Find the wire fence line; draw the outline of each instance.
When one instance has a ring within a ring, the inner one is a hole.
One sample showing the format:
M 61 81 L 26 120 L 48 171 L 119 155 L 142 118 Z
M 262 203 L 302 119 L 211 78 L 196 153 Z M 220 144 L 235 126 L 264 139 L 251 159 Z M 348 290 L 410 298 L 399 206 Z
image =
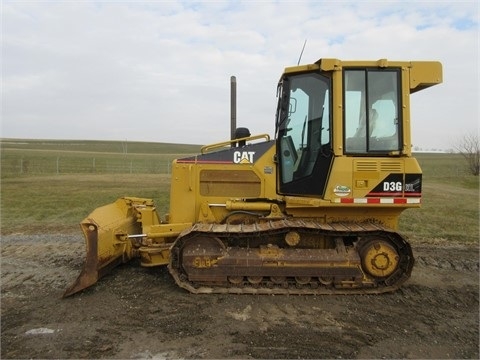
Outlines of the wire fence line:
M 1 162 L 1 168 L 2 176 L 53 174 L 171 174 L 171 159 L 131 158 L 116 159 L 112 158 L 92 157 L 88 158 L 70 157 L 64 157 L 59 156 L 55 157 L 36 158 L 34 157 L 2 157 Z

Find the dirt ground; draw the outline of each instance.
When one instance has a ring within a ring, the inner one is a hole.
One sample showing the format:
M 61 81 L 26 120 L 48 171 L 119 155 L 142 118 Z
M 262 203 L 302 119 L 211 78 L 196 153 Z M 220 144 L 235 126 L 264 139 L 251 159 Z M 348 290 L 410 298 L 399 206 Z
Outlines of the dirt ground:
M 477 246 L 447 245 L 441 242 L 413 243 L 416 264 L 411 279 L 398 291 L 392 294 L 361 296 L 192 295 L 177 287 L 165 268 L 148 269 L 139 267 L 135 263 L 122 266 L 101 280 L 96 286 L 68 299 L 61 299 L 62 292 L 77 276 L 83 263 L 84 246 L 82 237 L 61 235 L 8 235 L 1 238 L 1 358 L 111 358 L 134 359 L 231 358 L 479 358 L 479 254 Z

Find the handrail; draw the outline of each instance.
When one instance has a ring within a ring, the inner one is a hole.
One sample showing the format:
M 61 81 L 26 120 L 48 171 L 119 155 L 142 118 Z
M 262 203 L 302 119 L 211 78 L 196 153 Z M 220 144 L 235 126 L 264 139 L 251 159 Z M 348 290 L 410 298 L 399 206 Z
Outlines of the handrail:
M 264 138 L 268 141 L 270 140 L 270 136 L 267 134 L 259 134 L 261 135 L 256 135 L 242 138 L 234 139 L 227 141 L 206 145 L 201 148 L 201 154 L 204 154 L 218 148 L 227 147 L 225 146 L 230 146 L 234 143 L 242 141 L 253 140 Z

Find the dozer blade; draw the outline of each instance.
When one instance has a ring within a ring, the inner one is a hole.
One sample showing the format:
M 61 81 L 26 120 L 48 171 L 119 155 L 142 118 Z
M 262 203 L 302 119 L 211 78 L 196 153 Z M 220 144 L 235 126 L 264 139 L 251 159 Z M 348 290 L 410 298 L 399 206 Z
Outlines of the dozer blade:
M 127 234 L 139 234 L 141 231 L 141 227 L 137 220 L 137 215 L 136 206 L 139 206 L 144 199 L 128 198 L 122 198 L 111 204 L 97 208 L 85 219 L 82 221 L 80 225 L 85 237 L 86 245 L 86 256 L 84 264 L 80 274 L 76 280 L 64 293 L 62 297 L 67 297 L 80 291 L 94 284 L 103 276 L 119 264 L 129 261 L 133 256 L 133 250 L 131 241 Z

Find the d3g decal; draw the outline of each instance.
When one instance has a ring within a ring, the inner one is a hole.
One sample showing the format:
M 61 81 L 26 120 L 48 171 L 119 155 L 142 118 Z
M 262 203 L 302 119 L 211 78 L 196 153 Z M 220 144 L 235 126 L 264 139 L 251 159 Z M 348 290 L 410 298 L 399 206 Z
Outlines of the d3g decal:
M 390 192 L 401 192 L 403 188 L 403 183 L 400 181 L 396 181 L 398 182 L 393 181 L 389 182 L 385 181 L 383 183 L 383 191 Z
M 389 174 L 386 178 L 381 181 L 367 196 L 407 196 L 421 196 L 421 174 L 405 174 L 405 178 L 402 174 Z

